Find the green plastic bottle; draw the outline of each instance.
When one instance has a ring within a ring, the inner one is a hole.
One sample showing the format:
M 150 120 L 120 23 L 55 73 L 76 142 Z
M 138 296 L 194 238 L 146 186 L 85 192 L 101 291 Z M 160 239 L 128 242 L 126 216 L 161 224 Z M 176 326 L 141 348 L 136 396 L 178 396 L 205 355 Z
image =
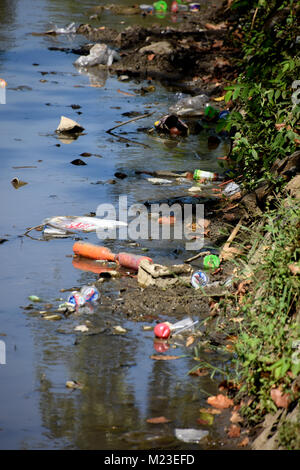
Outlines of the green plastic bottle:
M 207 119 L 212 119 L 216 118 L 219 114 L 219 111 L 211 106 L 212 105 L 207 104 L 205 107 L 204 112 L 205 117 L 209 118 Z

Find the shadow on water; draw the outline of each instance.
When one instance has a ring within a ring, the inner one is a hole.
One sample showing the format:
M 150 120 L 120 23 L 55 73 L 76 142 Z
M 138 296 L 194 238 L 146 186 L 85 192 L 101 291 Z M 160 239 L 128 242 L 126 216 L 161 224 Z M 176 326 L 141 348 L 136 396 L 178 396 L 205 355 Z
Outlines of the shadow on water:
M 202 170 L 218 171 L 217 157 L 223 155 L 227 144 L 222 143 L 214 149 L 208 149 L 208 137 L 213 131 L 207 128 L 199 135 L 177 141 L 162 138 L 140 131 L 139 127 L 150 127 L 179 98 L 157 82 L 154 92 L 143 95 L 138 91 L 147 83 L 137 80 L 121 82 L 105 73 L 80 74 L 73 65 L 76 55 L 53 51 L 54 47 L 77 47 L 86 43 L 85 38 L 66 35 L 52 37 L 32 36 L 31 32 L 44 32 L 52 24 L 62 27 L 74 21 L 78 24 L 87 21 L 86 9 L 99 1 L 44 0 L 38 3 L 31 0 L 2 0 L 0 7 L 0 74 L 7 82 L 7 104 L 0 106 L 1 134 L 1 207 L 0 236 L 8 241 L 0 245 L 2 263 L 1 282 L 0 330 L 7 352 L 6 365 L 0 365 L 1 388 L 0 393 L 0 449 L 69 449 L 199 449 L 199 445 L 185 444 L 174 437 L 174 428 L 197 427 L 198 408 L 205 406 L 207 396 L 217 392 L 217 384 L 208 377 L 189 377 L 186 372 L 195 365 L 191 354 L 175 361 L 156 361 L 149 358 L 153 353 L 153 333 L 144 331 L 143 326 L 150 323 L 132 321 L 115 313 L 105 301 L 90 315 L 75 315 L 56 322 L 45 321 L 38 312 L 47 307 L 44 302 L 29 310 L 19 309 L 29 304 L 28 295 L 34 294 L 51 304 L 64 301 L 69 293 L 60 293 L 61 289 L 77 287 L 96 281 L 96 274 L 75 270 L 71 264 L 73 239 L 52 240 L 40 243 L 22 235 L 28 227 L 36 226 L 46 217 L 57 215 L 81 215 L 96 211 L 98 204 L 108 202 L 117 205 L 119 196 L 128 195 L 128 204 L 177 195 L 179 191 L 185 192 L 188 186 L 178 182 L 168 187 L 151 185 L 137 170 L 193 170 L 201 165 Z M 62 114 L 80 122 L 86 130 L 77 140 L 61 141 L 55 132 Z M 155 111 L 152 117 L 117 128 L 113 136 L 105 132 L 133 111 L 142 113 Z M 105 11 L 100 21 L 115 27 L 136 23 L 137 18 L 121 17 Z M 156 260 L 168 259 L 170 246 L 151 243 L 149 252 Z M 94 335 L 74 333 L 74 327 L 86 321 L 92 321 L 100 332 Z M 157 426 L 147 423 L 145 419 L 164 415 L 171 422 Z M 128 177 L 113 184 L 106 183 L 117 171 L 126 173 Z M 76 380 L 84 385 L 82 390 L 65 388 L 66 380 Z M 210 443 L 203 444 L 204 449 L 219 439 L 218 428 L 210 429 Z M 16 177 L 28 184 L 15 189 L 9 182 Z M 117 297 L 121 293 L 112 281 L 105 286 Z M 114 334 L 113 325 L 121 325 L 128 331 L 122 335 Z M 74 166 L 70 162 L 78 158 L 84 159 L 86 166 Z M 119 241 L 110 248 L 128 247 L 127 241 Z M 186 355 L 186 348 L 176 348 L 175 355 Z M 98 241 L 95 235 L 84 236 L 94 244 Z M 92 156 L 81 157 L 82 152 Z M 169 18 L 160 20 L 168 24 Z M 131 1 L 121 3 L 131 6 Z

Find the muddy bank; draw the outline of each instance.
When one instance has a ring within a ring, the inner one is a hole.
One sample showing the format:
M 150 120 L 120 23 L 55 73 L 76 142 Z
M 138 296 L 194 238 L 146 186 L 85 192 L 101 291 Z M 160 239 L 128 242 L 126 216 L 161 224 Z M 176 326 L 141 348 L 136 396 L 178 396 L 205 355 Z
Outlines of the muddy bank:
M 224 6 L 218 10 L 210 8 L 197 14 L 185 14 L 181 22 L 173 26 L 162 27 L 156 24 L 151 28 L 145 28 L 141 26 L 131 26 L 120 32 L 104 26 L 95 28 L 87 24 L 80 25 L 77 29 L 77 33 L 81 34 L 94 43 L 105 43 L 116 49 L 120 55 L 120 61 L 113 63 L 109 68 L 111 73 L 149 79 L 158 79 L 169 84 L 176 83 L 191 93 L 195 94 L 200 90 L 214 94 L 220 91 L 224 83 L 230 80 L 235 76 L 234 59 L 240 53 L 237 45 L 233 44 L 234 36 L 234 15 L 227 13 L 226 23 L 224 19 Z M 72 52 L 87 54 L 93 44 L 89 44 L 79 51 Z

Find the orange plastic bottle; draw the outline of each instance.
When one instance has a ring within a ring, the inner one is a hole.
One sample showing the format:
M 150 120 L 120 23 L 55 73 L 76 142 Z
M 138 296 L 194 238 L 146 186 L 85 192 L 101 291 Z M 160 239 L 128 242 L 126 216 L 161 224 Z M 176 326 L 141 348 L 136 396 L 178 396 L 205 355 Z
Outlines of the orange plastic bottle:
M 75 242 L 73 246 L 73 251 L 76 255 L 88 258 L 97 260 L 101 260 L 114 261 L 115 259 L 115 254 L 111 252 L 112 251 L 108 248 L 101 246 L 94 245 L 89 243 L 82 242 L 78 241 L 80 242 Z
M 115 256 L 115 260 L 122 266 L 137 271 L 140 263 L 141 261 L 146 259 L 152 262 L 152 259 L 148 257 L 131 254 L 127 253 L 123 253 L 121 252 Z

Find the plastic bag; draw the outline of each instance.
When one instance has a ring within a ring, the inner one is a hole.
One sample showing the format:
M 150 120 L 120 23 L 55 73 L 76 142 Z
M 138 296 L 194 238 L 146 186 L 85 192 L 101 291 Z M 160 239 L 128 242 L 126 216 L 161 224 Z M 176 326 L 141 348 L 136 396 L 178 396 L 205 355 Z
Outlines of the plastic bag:
M 56 217 L 48 218 L 43 221 L 43 224 L 62 230 L 69 231 L 77 231 L 92 232 L 97 230 L 97 228 L 106 229 L 112 229 L 121 226 L 127 226 L 128 224 L 124 222 L 113 220 L 102 219 L 94 217 L 88 217 L 66 216 L 58 216 Z
M 174 105 L 169 108 L 170 112 L 176 114 L 180 116 L 195 116 L 203 114 L 205 105 L 209 102 L 209 98 L 206 94 L 203 94 L 192 97 L 187 97 L 180 100 Z
M 110 66 L 115 61 L 121 60 L 119 54 L 114 50 L 109 47 L 105 44 L 95 44 L 90 50 L 89 55 L 85 56 L 81 56 L 73 63 L 80 67 L 86 67 L 98 65 L 105 65 Z

